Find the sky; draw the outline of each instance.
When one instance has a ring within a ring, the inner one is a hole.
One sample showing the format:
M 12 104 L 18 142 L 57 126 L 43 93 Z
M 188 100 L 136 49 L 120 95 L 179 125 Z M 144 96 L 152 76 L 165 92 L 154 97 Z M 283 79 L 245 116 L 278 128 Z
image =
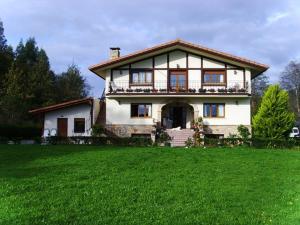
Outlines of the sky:
M 66 70 L 68 65 L 74 63 L 78 65 L 91 88 L 91 95 L 97 97 L 101 96 L 104 84 L 103 80 L 88 70 L 89 66 L 108 59 L 110 47 L 120 47 L 123 55 L 178 38 L 195 43 L 267 64 L 271 67 L 267 72 L 272 83 L 279 82 L 280 74 L 290 60 L 300 60 L 300 0 L 211 0 L 207 1 L 199 0 L 186 0 L 182 1 L 172 0 L 112 0 L 108 1 L 96 0 L 0 0 L 0 19 L 4 22 L 5 33 L 8 43 L 15 47 L 21 39 L 25 40 L 34 36 L 39 47 L 45 49 L 50 59 L 51 67 L 55 72 L 59 73 Z

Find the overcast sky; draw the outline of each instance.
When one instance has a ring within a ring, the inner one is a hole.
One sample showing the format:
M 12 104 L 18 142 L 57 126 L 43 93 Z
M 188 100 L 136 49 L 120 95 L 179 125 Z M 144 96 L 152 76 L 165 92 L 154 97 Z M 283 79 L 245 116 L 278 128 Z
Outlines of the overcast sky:
M 300 60 L 300 0 L 211 0 L 207 1 L 187 0 L 182 1 L 170 0 L 152 0 L 148 1 L 138 0 L 109 1 L 93 0 L 0 0 L 0 19 L 4 22 L 5 34 L 9 43 L 15 47 L 21 39 L 25 40 L 30 37 L 35 37 L 39 46 L 45 49 L 50 59 L 51 65 L 55 72 L 63 72 L 72 61 L 79 65 L 88 82 L 92 87 L 91 95 L 100 96 L 103 86 L 103 80 L 87 70 L 88 67 L 108 58 L 109 46 L 120 46 L 122 55 L 177 38 L 220 50 L 267 64 L 271 67 L 267 73 L 272 82 L 277 82 L 280 73 L 289 60 Z

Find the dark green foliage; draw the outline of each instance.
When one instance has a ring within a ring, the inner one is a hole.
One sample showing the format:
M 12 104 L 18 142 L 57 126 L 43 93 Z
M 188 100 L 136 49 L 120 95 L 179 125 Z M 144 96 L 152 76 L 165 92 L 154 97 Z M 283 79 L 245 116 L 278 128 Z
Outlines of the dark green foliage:
M 248 127 L 247 127 L 243 125 L 239 125 L 237 129 L 240 137 L 243 139 L 248 139 L 250 135 L 250 131 L 249 131 Z
M 86 146 L 47 146 L 1 145 L 0 150 L 0 172 L 1 176 L 0 195 L 0 225 L 37 225 L 41 224 L 54 225 L 61 225 L 138 224 L 149 225 L 158 224 L 181 225 L 188 224 L 211 225 L 256 225 L 265 224 L 288 225 L 298 225 L 300 220 L 299 213 L 299 178 L 300 152 L 296 150 L 259 150 L 243 148 L 228 149 L 224 148 L 193 149 L 145 148 L 122 147 Z
M 89 92 L 89 87 L 86 82 L 77 66 L 73 64 L 73 65 L 69 66 L 67 70 L 67 71 L 56 77 L 56 85 L 57 101 L 66 101 L 70 100 L 83 98 L 87 96 Z
M 98 124 L 94 124 L 92 127 L 92 136 L 94 137 L 98 137 L 102 135 L 102 133 L 103 135 L 105 131 L 104 127 Z
M 41 127 L 30 125 L 32 126 L 26 125 L 28 126 L 9 125 L 0 125 L 0 137 L 4 138 L 4 137 L 9 139 L 12 140 L 13 138 L 32 139 L 41 136 Z
M 151 138 L 139 137 L 109 137 L 103 137 L 95 136 L 89 137 L 81 136 L 65 137 L 61 137 L 54 136 L 46 138 L 46 141 L 54 145 L 58 145 L 65 144 L 63 145 L 70 144 L 79 144 L 100 145 L 104 145 L 123 146 L 151 146 L 152 142 Z
M 267 90 L 264 95 L 259 109 L 257 113 L 253 119 L 253 128 L 255 137 L 265 138 L 280 139 L 287 137 L 289 133 L 295 122 L 295 117 L 293 113 L 289 111 L 289 97 L 287 92 L 279 87 L 279 85 L 271 85 Z

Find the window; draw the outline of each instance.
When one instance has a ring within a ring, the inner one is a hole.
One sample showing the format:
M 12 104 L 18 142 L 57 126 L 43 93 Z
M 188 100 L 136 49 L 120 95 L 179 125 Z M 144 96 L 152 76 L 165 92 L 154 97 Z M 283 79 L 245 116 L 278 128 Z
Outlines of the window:
M 85 131 L 85 118 L 74 118 L 74 133 L 84 133 Z
M 151 117 L 151 104 L 144 104 L 140 103 L 138 104 L 132 104 L 131 107 L 131 117 Z
M 225 71 L 204 71 L 203 79 L 203 83 L 206 84 L 221 84 L 225 83 Z
M 135 133 L 131 134 L 131 137 L 136 138 L 144 138 L 147 139 L 145 138 L 151 139 L 151 134 L 138 133 Z
M 204 114 L 203 112 L 204 117 L 225 117 L 225 104 L 221 103 L 205 103 L 204 106 Z
M 133 71 L 131 74 L 131 84 L 138 85 L 151 85 L 153 81 L 152 80 L 152 71 L 147 71 L 143 70 L 145 71 Z

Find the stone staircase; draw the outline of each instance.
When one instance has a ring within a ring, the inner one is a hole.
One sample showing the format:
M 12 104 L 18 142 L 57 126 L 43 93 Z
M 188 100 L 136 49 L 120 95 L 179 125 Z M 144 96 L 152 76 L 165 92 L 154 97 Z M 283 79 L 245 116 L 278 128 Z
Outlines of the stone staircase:
M 188 129 L 176 130 L 167 129 L 166 131 L 171 138 L 172 138 L 171 143 L 171 147 L 181 147 L 185 146 L 185 141 L 189 138 L 193 139 L 194 131 L 192 129 Z

